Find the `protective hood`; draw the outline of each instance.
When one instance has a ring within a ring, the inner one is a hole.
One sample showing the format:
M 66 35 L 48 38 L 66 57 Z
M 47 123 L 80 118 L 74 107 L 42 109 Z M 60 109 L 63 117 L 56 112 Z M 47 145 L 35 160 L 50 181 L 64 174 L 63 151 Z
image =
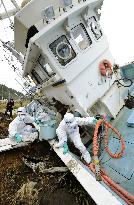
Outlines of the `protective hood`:
M 26 108 L 25 107 L 21 107 L 17 109 L 19 110 L 17 111 L 19 119 L 18 117 L 18 119 L 21 121 L 23 121 L 25 119 L 26 115 Z
M 72 123 L 75 119 L 74 115 L 70 113 L 66 113 L 64 116 L 64 120 L 67 124 Z
M 18 115 L 19 113 L 24 114 L 26 114 L 26 108 L 25 107 L 21 107 L 20 108 L 19 107 L 17 111 Z
M 76 131 L 78 127 L 78 125 L 76 120 L 73 114 L 69 113 L 66 113 L 64 116 L 64 120 L 66 124 L 66 126 L 68 130 L 69 133 L 72 133 Z

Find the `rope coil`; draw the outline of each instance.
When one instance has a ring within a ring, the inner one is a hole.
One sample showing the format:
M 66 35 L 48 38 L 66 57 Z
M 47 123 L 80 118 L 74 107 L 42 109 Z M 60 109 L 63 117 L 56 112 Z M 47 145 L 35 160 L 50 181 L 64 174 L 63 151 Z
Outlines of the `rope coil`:
M 105 127 L 105 143 L 106 147 L 105 148 L 106 150 L 112 158 L 119 158 L 124 154 L 125 146 L 125 142 L 122 136 L 112 125 L 107 122 L 103 120 L 99 120 L 96 125 L 94 133 L 93 144 L 93 153 L 95 158 L 98 157 L 99 146 L 98 143 L 98 131 L 99 127 L 103 124 Z M 101 169 L 101 177 L 105 184 L 107 184 L 113 190 L 129 205 L 133 205 L 134 203 L 134 196 L 130 193 L 128 192 L 123 188 L 117 184 L 106 174 L 104 170 Z M 109 128 L 113 130 L 113 132 L 115 132 L 121 142 L 122 146 L 120 153 L 114 154 L 109 150 L 108 145 L 108 130 Z M 96 163 L 92 163 L 88 165 L 88 166 L 94 174 L 95 172 L 96 174 L 95 165 L 96 167 Z M 97 164 L 98 166 L 98 161 Z
M 93 148 L 93 150 L 94 156 L 98 156 L 99 147 L 98 142 L 98 131 L 99 127 L 103 124 L 105 127 L 105 149 L 112 158 L 118 158 L 122 157 L 123 153 L 124 155 L 125 146 L 125 142 L 121 134 L 113 127 L 112 126 L 112 125 L 107 122 L 103 120 L 99 120 L 96 125 L 94 133 Z M 120 141 L 122 146 L 121 147 L 121 151 L 119 153 L 113 154 L 110 150 L 108 146 L 108 130 L 109 128 L 113 130 L 118 137 Z

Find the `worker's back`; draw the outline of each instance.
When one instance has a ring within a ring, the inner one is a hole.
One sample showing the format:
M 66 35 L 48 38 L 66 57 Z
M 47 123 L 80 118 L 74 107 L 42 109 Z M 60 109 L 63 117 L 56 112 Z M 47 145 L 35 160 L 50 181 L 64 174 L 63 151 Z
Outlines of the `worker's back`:
M 13 108 L 13 103 L 10 101 L 9 101 L 6 106 L 6 107 L 8 110 L 12 110 Z

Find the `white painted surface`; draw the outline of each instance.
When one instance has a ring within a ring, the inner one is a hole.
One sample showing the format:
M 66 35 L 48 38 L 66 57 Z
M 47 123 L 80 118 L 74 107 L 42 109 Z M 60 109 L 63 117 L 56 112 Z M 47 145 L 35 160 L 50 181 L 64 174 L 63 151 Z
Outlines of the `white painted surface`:
M 61 13 L 63 17 L 64 16 L 68 16 L 68 13 L 66 12 L 64 13 L 61 9 L 61 12 L 59 12 L 59 8 L 60 4 L 59 0 L 48 0 L 50 1 L 44 0 L 33 0 L 17 13 L 14 18 L 15 36 L 15 47 L 17 51 L 22 53 L 24 54 L 26 49 L 24 45 L 25 45 L 26 37 L 28 29 L 30 26 L 34 25 L 40 30 L 46 26 L 48 26 L 47 24 L 43 22 L 41 15 L 42 9 L 50 5 L 53 5 L 55 12 L 56 18 L 60 18 Z M 70 10 L 69 11 L 70 14 L 73 11 L 78 10 L 75 8 L 79 7 L 77 8 L 83 7 L 83 4 L 85 7 L 89 4 L 93 2 L 98 2 L 102 0 L 88 0 L 85 2 L 78 3 L 77 0 L 75 0 L 74 3 L 75 6 Z M 54 22 L 55 25 L 55 21 L 51 21 Z M 29 15 L 30 12 L 30 17 Z M 18 37 L 19 35 L 19 39 Z M 20 42 L 19 40 L 20 38 Z
M 25 60 L 24 65 L 24 73 L 27 73 L 34 65 L 35 67 L 35 62 L 37 58 L 37 53 L 42 52 L 46 57 L 48 62 L 51 63 L 51 67 L 53 68 L 54 72 L 58 74 L 61 78 L 66 80 L 66 90 L 63 85 L 58 88 L 48 87 L 44 89 L 44 93 L 47 93 L 47 96 L 55 97 L 58 100 L 64 104 L 72 105 L 76 108 L 80 107 L 83 113 L 90 109 L 90 107 L 108 91 L 115 80 L 115 76 L 113 74 L 112 78 L 104 78 L 107 80 L 102 82 L 101 77 L 99 70 L 99 63 L 104 59 L 108 59 L 113 65 L 114 61 L 108 47 L 107 39 L 103 33 L 102 38 L 95 40 L 91 31 L 88 26 L 86 29 L 89 35 L 92 40 L 92 44 L 87 49 L 83 50 L 79 50 L 75 42 L 72 38 L 67 40 L 71 41 L 70 42 L 77 55 L 76 57 L 65 66 L 61 66 L 61 65 L 56 58 L 48 46 L 59 37 L 63 35 L 68 35 L 64 29 L 65 17 L 69 16 L 69 23 L 70 29 L 81 23 L 85 24 L 80 14 L 82 12 L 82 8 L 85 8 L 83 3 L 83 7 L 78 6 L 68 13 L 60 17 L 53 22 L 51 24 L 44 28 L 30 40 L 29 46 L 27 51 Z M 96 15 L 90 7 L 89 15 L 90 14 L 88 18 Z M 71 95 L 74 98 L 70 98 Z M 115 113 L 112 114 L 115 115 Z
M 128 88 L 120 87 L 118 88 L 117 84 L 116 83 L 112 86 L 111 87 L 108 93 L 107 93 L 101 98 L 101 102 L 102 102 L 108 107 L 110 112 L 113 116 L 115 118 L 121 108 L 123 107 L 124 103 L 124 99 L 125 95 L 127 98 Z

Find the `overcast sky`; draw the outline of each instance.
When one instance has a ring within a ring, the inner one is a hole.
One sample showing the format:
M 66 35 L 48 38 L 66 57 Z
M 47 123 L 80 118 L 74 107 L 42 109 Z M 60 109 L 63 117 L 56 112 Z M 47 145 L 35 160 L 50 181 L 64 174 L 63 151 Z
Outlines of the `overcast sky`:
M 134 30 L 133 26 L 134 12 L 134 0 L 104 0 L 104 1 L 101 13 L 101 18 L 100 22 L 104 32 L 106 34 L 110 47 L 111 52 L 114 58 L 116 63 L 118 63 L 122 65 L 128 62 L 134 61 Z M 14 73 L 6 61 L 6 60 L 2 61 L 2 59 L 4 59 L 3 53 L 1 47 L 0 48 L 0 83 L 2 83 L 17 90 L 22 90 L 21 86 L 14 80 L 16 77 Z M 10 32 L 9 28 L 7 28 L 9 24 L 9 20 L 7 19 L 6 21 L 0 22 L 0 38 L 4 40 L 5 41 L 12 40 L 13 38 L 13 32 Z M 11 4 L 7 3 L 8 7 L 11 8 Z M 16 0 L 20 3 L 22 1 L 20 0 Z M 0 8 L 0 13 L 2 9 L 2 5 Z M 10 0 L 7 0 L 3 2 L 7 2 Z
M 4 55 L 3 48 L 1 46 L 2 45 L 0 41 L 0 83 L 0 84 L 4 84 L 7 85 L 7 86 L 17 90 L 17 91 L 21 91 L 23 90 L 21 86 L 16 82 L 15 78 L 17 77 L 16 75 L 11 68 L 11 66 L 9 66 L 7 61 L 5 60 Z M 4 42 L 8 41 L 12 41 L 14 39 L 14 35 L 13 30 L 12 31 L 10 27 L 9 19 L 5 19 L 7 20 L 0 21 L 0 39 L 4 41 Z M 10 0 L 4 0 L 4 2 L 6 6 L 7 9 L 11 9 L 14 8 L 14 7 Z M 4 10 L 2 4 L 0 4 L 0 13 L 4 12 Z M 20 6 L 21 0 L 17 0 Z
M 104 4 L 102 8 L 101 25 L 106 35 L 107 36 L 111 51 L 116 63 L 118 63 L 122 65 L 128 62 L 134 61 L 134 28 L 133 24 L 134 14 L 134 0 L 104 0 Z

